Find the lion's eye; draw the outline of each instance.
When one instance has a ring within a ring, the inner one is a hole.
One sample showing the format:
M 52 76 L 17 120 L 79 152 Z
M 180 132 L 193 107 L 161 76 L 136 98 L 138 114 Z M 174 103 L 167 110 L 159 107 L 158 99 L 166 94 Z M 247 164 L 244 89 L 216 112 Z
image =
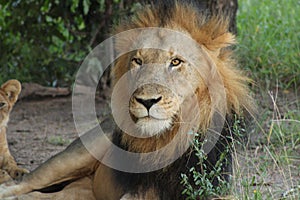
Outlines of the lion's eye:
M 4 107 L 5 107 L 6 103 L 2 102 L 0 102 L 0 109 Z
M 142 65 L 142 60 L 139 58 L 132 58 L 131 62 L 132 61 L 134 63 L 138 65 Z
M 181 64 L 183 61 L 177 58 L 176 58 L 172 60 L 171 61 L 170 66 L 173 67 L 175 67 Z

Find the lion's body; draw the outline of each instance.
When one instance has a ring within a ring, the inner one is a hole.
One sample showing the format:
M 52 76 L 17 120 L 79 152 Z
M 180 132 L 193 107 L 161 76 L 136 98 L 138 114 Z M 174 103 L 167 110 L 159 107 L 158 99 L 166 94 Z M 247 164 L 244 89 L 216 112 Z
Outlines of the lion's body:
M 17 165 L 9 150 L 7 140 L 6 138 L 7 124 L 9 120 L 9 115 L 16 101 L 21 90 L 21 86 L 19 82 L 16 80 L 10 80 L 3 84 L 0 89 L 0 168 L 5 171 L 2 172 L 3 176 L 6 172 L 13 178 L 20 178 L 24 173 L 28 172 L 28 171 L 17 166 Z M 0 182 L 6 181 L 6 179 L 9 179 L 9 176 L 4 176 L 3 177 L 0 178 Z
M 209 85 L 217 84 L 216 77 L 222 78 L 226 95 L 221 101 L 225 101 L 225 111 L 226 123 L 222 129 L 220 138 L 208 154 L 207 159 L 203 164 L 207 166 L 206 174 L 211 172 L 230 142 L 228 138 L 231 134 L 233 113 L 239 114 L 242 109 L 251 110 L 251 100 L 245 85 L 246 78 L 241 75 L 234 67 L 235 63 L 231 56 L 230 50 L 222 49 L 235 43 L 234 38 L 228 31 L 226 20 L 218 17 L 207 18 L 194 7 L 188 4 L 176 4 L 172 6 L 163 3 L 154 9 L 148 8 L 137 14 L 134 19 L 116 28 L 117 33 L 138 28 L 159 27 L 181 32 L 189 36 L 199 44 L 203 51 L 193 50 L 201 55 L 203 63 L 208 56 L 208 65 L 199 67 L 201 71 L 199 75 L 194 71 L 190 60 L 180 57 L 185 62 L 179 67 L 175 68 L 176 72 L 164 71 L 166 63 L 179 55 L 188 55 L 184 50 L 193 52 L 192 46 L 183 47 L 173 43 L 185 44 L 183 40 L 170 40 L 172 33 L 160 29 L 154 37 L 155 31 L 151 31 L 151 35 L 140 36 L 141 31 L 134 34 L 130 33 L 128 37 L 122 38 L 116 41 L 117 51 L 126 52 L 134 45 L 141 46 L 145 48 L 132 51 L 124 55 L 117 61 L 113 72 L 115 85 L 126 75 L 129 69 L 133 71 L 130 78 L 134 80 L 134 84 L 139 85 L 130 98 L 129 112 L 137 122 L 137 132 L 149 138 L 140 138 L 132 137 L 132 133 L 127 134 L 123 131 L 115 131 L 113 138 L 115 144 L 128 151 L 142 153 L 152 152 L 166 146 L 178 132 L 178 127 L 184 120 L 178 116 L 178 111 L 185 112 L 192 115 L 192 111 L 188 106 L 183 108 L 183 104 L 194 95 L 197 99 L 201 117 L 197 121 L 199 130 L 205 132 L 212 120 L 212 93 L 217 93 L 213 98 L 221 98 L 222 88 L 212 87 L 208 90 Z M 181 173 L 189 174 L 189 169 L 196 166 L 199 161 L 192 147 L 176 161 L 165 168 L 147 173 L 128 173 L 112 170 L 116 181 L 125 192 L 134 195 L 147 194 L 149 187 L 158 199 L 184 199 L 182 192 L 184 188 L 180 182 Z M 170 119 L 165 125 L 153 125 L 143 118 L 147 113 L 138 99 L 158 99 L 158 97 L 163 97 L 147 111 L 155 118 Z M 230 154 L 228 160 L 223 163 L 224 180 L 231 173 Z M 146 67 L 138 67 L 136 61 L 131 59 L 140 59 Z M 149 47 L 158 46 L 165 51 L 147 48 Z M 177 147 L 169 152 L 171 156 L 176 153 Z M 215 179 L 212 184 L 217 185 L 219 181 Z M 124 67 L 124 63 L 129 63 L 129 67 Z M 124 99 L 121 93 L 118 99 Z M 213 62 L 214 66 L 210 65 L 209 61 Z M 182 75 L 184 81 L 179 81 Z M 180 141 L 185 144 L 185 138 Z M 117 106 L 122 107 L 121 101 Z M 191 108 L 196 109 L 197 105 Z M 153 107 L 153 113 L 150 112 Z
M 120 123 L 126 129 L 119 128 L 113 131 L 112 140 L 114 144 L 125 150 L 141 154 L 154 152 L 161 149 L 178 136 L 181 144 L 169 147 L 164 153 L 164 157 L 153 157 L 148 161 L 141 159 L 141 162 L 150 162 L 155 166 L 159 160 L 169 160 L 179 151 L 191 142 L 189 132 L 200 134 L 200 139 L 204 138 L 214 119 L 214 112 L 224 112 L 227 122 L 220 131 L 220 138 L 208 153 L 206 164 L 208 166 L 207 173 L 211 171 L 230 141 L 226 139 L 230 134 L 232 113 L 240 114 L 244 110 L 251 110 L 251 102 L 246 85 L 246 79 L 234 67 L 235 63 L 228 48 L 224 49 L 234 43 L 234 36 L 228 32 L 226 20 L 218 17 L 207 17 L 191 4 L 181 3 L 169 4 L 163 3 L 159 5 L 147 6 L 130 20 L 126 21 L 116 28 L 117 33 L 132 29 L 155 27 L 161 28 L 149 34 L 139 30 L 125 38 L 117 38 L 116 43 L 116 51 L 121 52 L 127 52 L 118 58 L 112 71 L 114 86 L 117 91 L 113 99 L 117 117 L 120 118 Z M 124 172 L 107 167 L 91 156 L 78 139 L 65 150 L 42 165 L 38 169 L 26 176 L 20 184 L 13 188 L 3 188 L 2 196 L 18 195 L 45 188 L 67 181 L 78 180 L 89 178 L 94 197 L 98 199 L 110 200 L 123 199 L 183 199 L 182 190 L 180 183 L 180 173 L 187 173 L 190 167 L 195 167 L 199 161 L 191 146 L 175 161 L 160 169 L 149 172 L 134 173 Z M 93 138 L 90 143 L 98 141 L 99 152 L 103 152 L 102 157 L 106 157 L 106 149 L 110 146 L 105 146 L 104 139 L 87 133 L 87 138 Z M 127 102 L 125 97 L 129 91 L 123 87 L 122 78 L 127 75 L 130 70 L 133 89 Z M 222 174 L 230 173 L 230 164 L 224 163 Z M 186 44 L 177 38 L 178 33 L 183 35 L 187 42 L 193 41 L 197 44 L 191 43 Z M 176 31 L 175 35 L 171 36 L 166 29 Z M 134 123 L 134 128 L 125 126 L 130 123 Z M 162 49 L 147 48 L 154 45 Z M 129 51 L 136 44 L 139 48 Z M 86 199 L 83 193 L 78 199 Z M 212 184 L 217 185 L 218 181 L 214 180 Z M 112 160 L 117 159 L 112 156 Z

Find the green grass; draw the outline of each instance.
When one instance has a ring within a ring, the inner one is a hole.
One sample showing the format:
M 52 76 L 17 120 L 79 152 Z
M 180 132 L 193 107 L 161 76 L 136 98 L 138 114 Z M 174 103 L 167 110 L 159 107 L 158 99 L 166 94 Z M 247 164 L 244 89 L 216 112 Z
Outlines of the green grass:
M 249 133 L 252 139 L 245 145 L 237 149 L 235 153 L 235 173 L 233 193 L 240 199 L 247 200 L 256 199 L 260 200 L 269 199 L 285 199 L 298 200 L 300 197 L 300 112 L 300 100 L 295 94 L 285 97 L 281 94 L 264 94 L 256 95 L 260 105 L 260 110 L 255 123 L 255 127 L 249 128 Z
M 256 82 L 269 88 L 278 85 L 283 89 L 294 88 L 300 84 L 300 2 L 296 0 L 283 1 L 279 0 L 239 0 L 239 7 L 237 20 L 239 45 L 237 51 L 239 55 L 242 69 L 248 70 L 250 75 Z
M 258 200 L 280 199 L 299 200 L 300 198 L 300 108 L 300 99 L 296 90 L 289 92 L 279 89 L 268 92 L 264 89 L 257 90 L 255 96 L 258 106 L 258 114 L 255 118 L 254 127 L 247 128 L 252 139 L 246 144 L 237 149 L 235 153 L 235 171 L 233 193 L 238 199 L 247 200 L 257 199 Z
M 258 106 L 258 114 L 255 120 L 255 128 L 250 128 L 249 132 L 252 138 L 247 145 L 237 148 L 235 152 L 235 165 L 234 182 L 232 192 L 237 199 L 249 200 L 280 199 L 287 199 L 296 200 L 300 199 L 300 97 L 299 99 L 300 72 L 300 1 L 294 0 L 285 1 L 259 0 L 239 0 L 239 8 L 237 20 L 238 32 L 238 40 L 239 44 L 237 50 L 242 69 L 247 71 L 247 73 L 256 83 L 255 93 Z

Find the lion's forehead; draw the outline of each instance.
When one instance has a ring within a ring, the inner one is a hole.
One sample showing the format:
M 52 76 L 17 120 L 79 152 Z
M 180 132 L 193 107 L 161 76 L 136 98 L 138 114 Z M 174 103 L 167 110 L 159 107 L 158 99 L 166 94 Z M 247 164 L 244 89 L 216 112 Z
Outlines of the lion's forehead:
M 157 64 L 163 64 L 175 55 L 175 52 L 171 49 L 168 51 L 166 51 L 158 49 L 139 49 L 136 54 L 141 56 L 143 58 L 143 62 L 146 64 L 156 63 Z
M 145 52 L 149 58 L 155 58 L 156 60 L 163 59 L 166 57 L 175 56 L 175 55 L 183 57 L 187 60 L 193 59 L 192 55 L 197 55 L 201 54 L 201 46 L 194 40 L 192 38 L 189 34 L 168 29 L 158 29 L 152 31 L 142 32 L 136 39 L 133 43 L 133 47 L 136 49 L 140 49 L 141 52 Z

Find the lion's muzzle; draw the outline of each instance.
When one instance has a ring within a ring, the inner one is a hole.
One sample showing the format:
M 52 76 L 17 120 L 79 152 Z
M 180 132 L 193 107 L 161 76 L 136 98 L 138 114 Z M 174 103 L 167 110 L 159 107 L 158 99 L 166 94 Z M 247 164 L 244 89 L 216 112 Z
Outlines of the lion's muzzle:
M 179 108 L 177 99 L 175 94 L 168 88 L 164 86 L 157 84 L 147 84 L 143 85 L 136 90 L 132 95 L 130 99 L 129 106 L 129 111 L 132 118 L 143 134 L 146 133 L 151 135 L 159 133 L 168 128 L 172 123 L 172 119 L 174 115 L 178 112 Z
M 146 108 L 149 114 L 149 112 L 150 108 L 155 104 L 159 102 L 162 98 L 161 96 L 157 98 L 153 98 L 147 99 L 135 97 L 136 101 L 141 104 L 145 107 L 146 107 Z

